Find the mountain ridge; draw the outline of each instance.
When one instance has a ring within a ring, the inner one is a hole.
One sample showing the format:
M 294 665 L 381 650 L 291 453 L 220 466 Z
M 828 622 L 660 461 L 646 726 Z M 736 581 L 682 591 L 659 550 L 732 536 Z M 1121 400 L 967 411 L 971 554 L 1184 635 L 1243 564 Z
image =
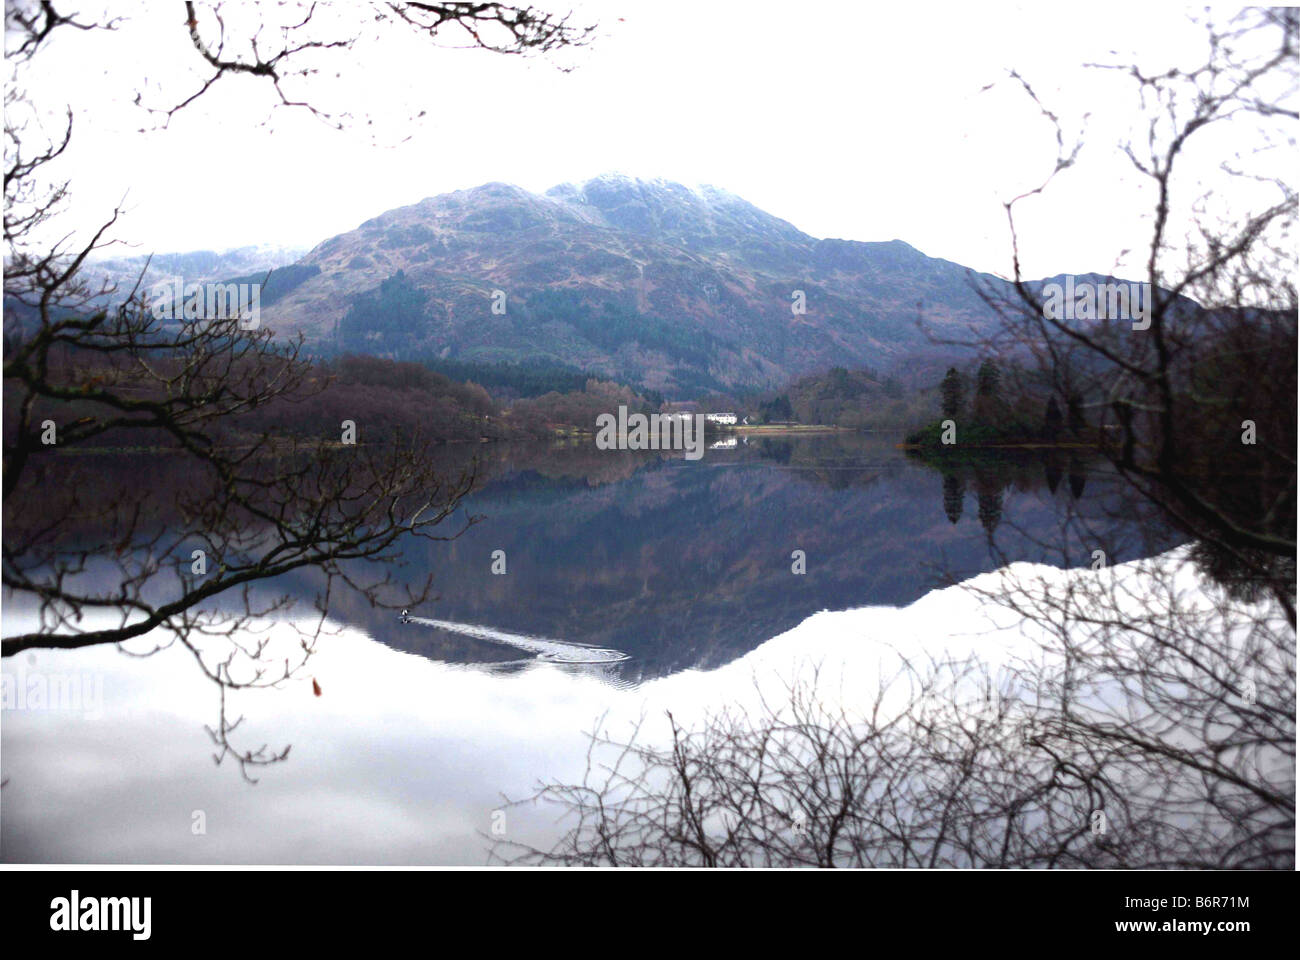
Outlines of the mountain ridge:
M 354 229 L 323 240 L 292 261 L 280 253 L 262 293 L 262 321 L 277 333 L 304 336 L 310 353 L 326 356 L 357 352 L 408 360 L 479 364 L 542 362 L 642 386 L 680 400 L 715 390 L 776 386 L 835 367 L 869 368 L 905 383 L 927 382 L 962 353 L 928 339 L 919 322 L 936 338 L 967 339 L 992 330 L 998 321 L 975 287 L 1012 296 L 1009 282 L 922 252 L 904 240 L 873 241 L 814 237 L 724 188 L 609 173 L 585 181 L 560 183 L 539 194 L 499 180 L 441 194 L 379 213 Z M 201 264 L 210 280 L 214 254 L 199 252 L 158 257 L 151 268 Z M 261 282 L 266 276 L 246 266 L 237 280 Z M 1033 289 L 1064 275 L 1029 283 Z
M 302 334 L 319 350 L 491 361 L 545 357 L 673 393 L 723 386 L 767 386 L 832 365 L 886 365 L 935 350 L 915 326 L 920 302 L 934 328 L 988 324 L 993 316 L 971 287 L 970 278 L 997 279 L 924 254 L 901 240 L 873 242 L 813 237 L 723 188 L 606 174 L 581 183 L 561 183 L 540 194 L 498 181 L 439 195 L 385 212 L 312 248 L 298 263 L 320 269 L 263 311 L 273 330 Z

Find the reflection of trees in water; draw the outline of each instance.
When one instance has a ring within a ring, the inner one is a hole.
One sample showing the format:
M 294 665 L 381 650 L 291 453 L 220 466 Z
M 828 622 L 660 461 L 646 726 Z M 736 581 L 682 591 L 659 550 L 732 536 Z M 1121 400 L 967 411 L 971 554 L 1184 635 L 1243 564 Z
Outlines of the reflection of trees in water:
M 787 464 L 791 461 L 794 451 L 794 445 L 791 440 L 783 438 L 759 438 L 756 448 L 764 458 L 770 459 L 778 463 Z
M 912 601 L 934 586 L 929 568 L 946 548 L 956 553 L 958 570 L 985 569 L 991 565 L 984 535 L 974 526 L 946 542 L 933 539 L 952 525 L 925 513 L 932 495 L 916 467 L 900 457 L 891 440 L 849 437 L 793 438 L 782 444 L 785 464 L 767 459 L 755 442 L 734 451 L 711 452 L 698 464 L 574 445 L 524 444 L 434 448 L 440 472 L 450 471 L 477 456 L 479 483 L 463 506 L 486 519 L 454 543 L 432 543 L 405 551 L 393 574 L 423 581 L 431 571 L 440 599 L 430 606 L 434 615 L 624 649 L 636 658 L 618 672 L 627 681 L 730 662 L 819 609 Z M 404 628 L 390 610 L 371 608 L 364 598 L 346 590 L 330 597 L 330 622 L 359 628 L 380 642 L 442 662 L 491 664 L 518 656 L 474 638 Z M 1042 530 L 1043 516 L 1025 520 L 1024 530 L 1007 537 L 1027 509 L 1042 514 L 1058 508 L 1007 494 L 1042 486 L 1041 468 L 1012 465 L 983 467 L 983 482 L 1006 493 L 999 529 L 1000 547 L 1019 560 L 1024 544 L 1046 543 L 1038 560 L 1067 555 Z M 116 484 L 148 472 L 165 486 L 184 483 L 184 470 L 163 470 L 164 458 L 143 456 L 129 461 L 110 457 Z M 793 536 L 818 538 L 809 578 L 791 576 L 787 544 Z M 260 597 L 312 597 L 323 584 L 304 575 L 271 583 Z M 507 550 L 510 574 L 491 578 L 487 555 L 498 546 Z M 1098 522 L 1128 525 L 1130 512 L 1118 507 Z M 212 727 L 236 740 L 246 729 L 219 722 Z M 84 457 L 86 474 L 98 474 L 97 457 Z
M 1070 461 L 1068 477 L 1069 485 L 1072 496 L 1076 499 L 1080 498 L 1083 493 L 1086 481 L 1086 477 L 1081 460 L 1076 457 L 1071 457 Z
M 976 465 L 974 469 L 974 484 L 977 497 L 978 518 L 988 537 L 992 538 L 1002 517 L 1003 493 L 1005 486 L 1000 476 L 986 465 Z
M 1056 493 L 1063 475 L 1063 471 L 1060 462 L 1060 458 L 1055 456 L 1047 456 L 1044 462 L 1044 471 L 1046 483 L 1048 488 L 1051 493 Z
M 408 557 L 411 570 L 437 568 L 442 601 L 429 616 L 625 649 L 654 677 L 687 668 L 721 666 L 821 609 L 840 609 L 869 604 L 908 604 L 945 579 L 944 557 L 966 576 L 996 567 L 1007 557 L 1049 563 L 1077 562 L 1078 550 L 1054 543 L 1055 517 L 1075 501 L 1032 495 L 1043 486 L 1042 464 L 1036 459 L 980 465 L 980 484 L 995 497 L 999 550 L 992 550 L 970 504 L 970 528 L 954 529 L 928 512 L 927 473 L 900 455 L 893 438 L 842 435 L 816 438 L 783 438 L 775 461 L 758 440 L 732 451 L 710 452 L 702 463 L 652 462 L 617 487 L 591 488 L 579 473 L 568 480 L 543 481 L 566 471 L 561 463 L 489 482 L 466 506 L 484 519 L 442 559 L 432 553 Z M 1080 506 L 1115 543 L 1113 556 L 1134 557 L 1147 534 L 1128 528 L 1145 522 L 1126 504 L 1108 502 L 1123 495 L 1112 477 L 1092 478 Z M 480 650 L 434 649 L 364 608 L 348 607 L 346 614 L 383 643 L 446 660 L 480 659 Z M 500 547 L 511 557 L 510 577 L 484 581 L 486 551 Z M 948 493 L 976 485 L 975 470 L 965 467 L 951 474 Z M 805 578 L 790 574 L 790 550 L 805 549 L 811 564 Z M 1148 533 L 1157 542 L 1162 528 L 1157 522 Z M 962 501 L 954 496 L 944 507 L 958 508 Z
M 669 719 L 670 742 L 595 730 L 585 779 L 545 783 L 521 803 L 543 803 L 561 811 L 566 830 L 550 848 L 496 842 L 490 852 L 498 862 L 567 865 L 1294 869 L 1295 635 L 1278 606 L 1252 606 L 1271 590 L 1203 541 L 1185 553 L 1228 588 L 1189 592 L 1177 555 L 1118 576 L 1107 569 L 1141 538 L 1140 556 L 1170 547 L 1168 516 L 1122 480 L 1113 485 L 1126 495 L 1104 496 L 1106 465 L 1056 451 L 1045 456 L 942 464 L 944 514 L 957 522 L 969 481 L 1003 577 L 972 591 L 991 607 L 1010 607 L 1034 633 L 1037 649 L 995 670 L 977 660 L 906 659 L 861 703 L 838 709 L 801 680 L 754 712 L 722 710 L 691 726 Z M 1008 491 L 1048 490 L 1059 509 L 1052 524 L 1027 527 L 1008 509 Z M 1035 568 L 1007 567 L 1030 541 L 1079 570 L 1070 578 L 1043 577 Z
M 1199 540 L 1194 544 L 1192 558 L 1202 573 L 1224 587 L 1234 599 L 1254 603 L 1266 600 L 1278 590 L 1293 589 L 1296 579 L 1296 566 L 1295 559 L 1257 551 L 1243 556 L 1243 548 L 1225 549 L 1211 540 Z
M 254 768 L 285 760 L 289 751 L 240 747 L 241 719 L 228 710 L 233 692 L 280 687 L 307 676 L 306 665 L 316 648 L 332 598 L 345 591 L 376 607 L 408 605 L 429 595 L 428 580 L 398 584 L 390 571 L 410 538 L 446 543 L 473 522 L 464 516 L 437 533 L 432 530 L 451 518 L 474 481 L 473 474 L 444 475 L 428 451 L 407 444 L 375 444 L 349 449 L 264 438 L 250 446 L 222 447 L 200 456 L 176 448 L 147 454 L 50 451 L 27 462 L 4 506 L 4 580 L 7 602 L 31 614 L 35 625 L 2 639 L 6 656 L 31 648 L 78 648 L 102 644 L 129 644 L 129 654 L 142 657 L 170 647 L 183 647 L 218 693 L 217 721 L 208 729 L 221 760 L 234 759 L 247 780 Z M 273 619 L 297 633 L 295 641 L 277 653 L 265 625 Z M 276 579 L 310 570 L 314 578 L 309 591 L 285 591 Z
M 1087 460 L 1073 451 L 1067 457 L 1057 451 L 1035 454 L 1020 453 L 1001 455 L 994 451 L 982 451 L 979 456 L 944 456 L 931 453 L 915 457 L 940 472 L 943 478 L 943 510 L 950 522 L 956 524 L 964 513 L 964 497 L 969 483 L 975 489 L 977 500 L 977 518 L 990 539 L 1002 521 L 1005 492 L 1011 489 L 1024 491 L 1045 488 L 1055 495 L 1068 464 L 1069 493 L 1076 500 L 1083 496 L 1087 481 Z
M 1096 576 L 1086 571 L 1050 582 L 1015 575 L 976 593 L 990 607 L 1009 604 L 1042 629 L 1031 652 L 997 669 L 971 658 L 906 657 L 847 705 L 834 707 L 812 671 L 762 699 L 758 710 L 719 710 L 688 726 L 668 714 L 668 737 L 653 739 L 638 725 L 627 735 L 594 730 L 584 779 L 544 783 L 521 803 L 540 803 L 559 809 L 566 832 L 548 849 L 497 842 L 490 853 L 502 863 L 651 866 L 835 866 L 910 868 L 1109 868 L 1294 869 L 1294 643 L 1283 615 L 1244 608 L 1227 596 L 1188 593 L 1175 564 L 1146 563 L 1131 577 Z M 1226 646 L 1205 639 L 1225 636 L 1230 623 L 1237 642 Z
M 950 522 L 956 524 L 963 514 L 965 491 L 965 480 L 960 473 L 952 471 L 945 471 L 943 478 L 943 489 L 944 511 Z
M 209 542 L 194 538 L 195 526 L 210 514 L 192 508 L 195 503 L 211 504 L 210 479 L 195 473 L 190 459 L 175 450 L 68 453 L 32 463 L 18 496 L 6 501 L 5 548 L 18 545 L 41 562 L 25 561 L 29 570 L 54 565 L 59 582 L 89 596 L 138 598 L 147 604 L 166 604 L 189 567 L 191 547 Z M 175 613 L 164 628 L 123 650 L 137 657 L 178 645 L 185 646 L 215 690 L 218 710 L 207 728 L 218 762 L 235 762 L 246 781 L 256 782 L 256 769 L 288 759 L 290 749 L 243 745 L 244 717 L 233 708 L 239 694 L 259 689 L 281 688 L 310 678 L 306 665 L 323 637 L 336 631 L 328 622 L 391 621 L 395 607 L 414 604 L 419 595 L 385 574 L 385 556 L 369 559 L 359 554 L 347 564 L 347 577 L 358 590 L 337 591 L 330 571 L 306 571 L 216 594 L 200 608 Z M 530 490 L 539 482 L 579 481 L 585 486 L 616 484 L 675 454 L 597 451 L 591 443 L 431 445 L 417 455 L 425 477 L 459 477 L 463 490 L 526 470 Z M 263 467 L 250 460 L 249 476 L 270 483 L 281 482 L 286 473 L 319 467 L 319 453 L 280 451 Z M 214 573 L 222 561 L 236 561 L 235 545 L 250 551 L 262 545 L 273 517 L 247 516 L 224 556 L 213 551 L 209 562 Z M 428 651 L 431 659 L 477 659 L 489 664 L 501 653 L 488 644 L 467 652 L 465 637 Z M 266 625 L 273 618 L 295 638 L 282 648 L 273 644 Z M 297 602 L 315 598 L 311 615 L 287 617 Z M 459 503 L 455 489 L 441 502 L 448 510 Z M 608 682 L 628 683 L 618 677 L 634 671 L 625 667 Z M 426 486 L 422 494 L 438 496 L 436 486 Z M 467 514 L 456 523 L 452 534 L 464 528 Z M 366 462 L 383 462 L 370 450 Z M 7 559 L 26 559 L 14 551 Z M 346 469 L 337 483 L 347 483 Z
M 988 490 L 977 493 L 978 513 L 979 521 L 991 539 L 1002 517 L 1002 497 L 1001 490 Z
M 1069 565 L 1091 567 L 1059 580 L 1016 566 L 974 593 L 992 607 L 1009 607 L 1036 629 L 1038 649 L 995 671 L 977 660 L 905 660 L 861 705 L 836 709 L 802 681 L 755 712 L 719 711 L 688 727 L 668 717 L 672 741 L 594 731 L 587 777 L 580 782 L 550 782 L 520 802 L 552 805 L 565 815 L 566 832 L 548 849 L 497 843 L 491 856 L 507 863 L 618 865 L 1290 869 L 1294 868 L 1295 698 L 1294 634 L 1278 607 L 1246 606 L 1268 595 L 1268 584 L 1254 584 L 1224 556 L 1199 543 L 1186 553 L 1229 587 L 1189 592 L 1177 560 L 1139 563 L 1138 572 L 1115 575 L 1107 570 L 1142 535 L 1141 556 L 1168 549 L 1168 517 L 1142 496 L 1097 496 L 1104 467 L 1075 454 L 942 465 L 944 513 L 959 520 L 968 480 L 978 497 L 982 521 L 1003 510 L 1005 493 L 1046 488 L 1059 508 L 1053 525 L 1027 527 L 1008 514 L 990 545 L 1002 566 L 1017 559 L 1005 546 L 1035 541 Z

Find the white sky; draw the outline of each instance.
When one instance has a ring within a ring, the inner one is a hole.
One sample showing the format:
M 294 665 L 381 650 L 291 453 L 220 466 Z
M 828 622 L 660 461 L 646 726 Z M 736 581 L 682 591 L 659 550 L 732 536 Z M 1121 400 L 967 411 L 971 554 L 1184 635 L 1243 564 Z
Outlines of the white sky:
M 195 89 L 201 74 L 177 3 L 113 4 L 113 12 L 130 17 L 113 35 L 63 31 L 20 80 L 44 108 L 76 107 L 75 139 L 60 172 L 73 180 L 72 220 L 82 228 L 100 220 L 124 194 L 129 212 L 116 235 L 140 246 L 137 252 L 212 249 L 258 243 L 313 245 L 384 211 L 448 191 L 500 179 L 535 191 L 609 171 L 723 186 L 816 237 L 907 241 L 924 252 L 1002 275 L 1010 271 L 1010 247 L 1002 201 L 1040 183 L 1056 157 L 1052 128 L 1006 73 L 1015 67 L 1070 125 L 1092 112 L 1082 163 L 1022 210 L 1027 275 L 1123 268 L 1122 250 L 1145 241 L 1140 218 L 1152 205 L 1115 146 L 1135 108 L 1131 87 L 1115 72 L 1083 69 L 1084 61 L 1139 62 L 1150 68 L 1197 64 L 1204 49 L 1202 33 L 1177 3 L 981 4 L 650 2 L 611 1 L 582 5 L 575 19 L 600 21 L 600 35 L 565 74 L 547 61 L 437 48 L 398 38 L 340 53 L 309 89 L 318 105 L 364 109 L 372 116 L 340 134 L 303 111 L 269 110 L 269 89 L 253 78 L 227 77 L 162 130 L 135 132 L 157 121 L 131 101 L 143 88 L 146 103 L 176 102 Z M 1216 165 L 1238 141 L 1211 131 L 1202 163 Z M 366 16 L 364 5 L 339 4 L 319 17 L 345 23 Z M 1294 146 L 1277 160 L 1294 177 Z M 422 109 L 428 114 L 413 127 L 403 119 Z M 1222 191 L 1228 207 L 1247 198 Z M 535 0 L 552 11 L 571 5 Z

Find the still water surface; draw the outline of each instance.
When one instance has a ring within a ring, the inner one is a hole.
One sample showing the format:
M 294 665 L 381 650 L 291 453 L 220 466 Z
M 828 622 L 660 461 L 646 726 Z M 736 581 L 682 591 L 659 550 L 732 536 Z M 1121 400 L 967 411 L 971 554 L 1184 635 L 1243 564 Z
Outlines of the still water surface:
M 229 760 L 217 765 L 207 727 L 217 723 L 218 692 L 180 648 L 136 660 L 111 649 L 21 654 L 2 662 L 10 691 L 75 680 L 82 686 L 82 701 L 59 708 L 19 702 L 3 712 L 0 854 L 8 862 L 483 863 L 494 825 L 514 838 L 546 842 L 550 815 L 515 808 L 495 817 L 504 797 L 524 797 L 539 780 L 580 775 L 587 733 L 601 715 L 620 723 L 667 708 L 683 716 L 725 705 L 769 641 L 823 610 L 907 606 L 946 584 L 1023 560 L 1065 567 L 1089 566 L 1100 549 L 1111 564 L 1163 551 L 1182 539 L 1158 523 L 1125 484 L 1097 463 L 1037 456 L 936 466 L 908 458 L 887 438 L 839 436 L 757 440 L 710 450 L 701 461 L 535 444 L 481 450 L 483 485 L 463 504 L 463 516 L 483 517 L 452 542 L 412 544 L 396 576 L 418 584 L 432 571 L 438 598 L 400 618 L 344 594 L 330 605 L 337 635 L 325 638 L 300 682 L 232 698 L 240 744 L 292 750 L 286 761 L 254 771 L 251 785 Z M 309 599 L 317 585 L 306 575 L 274 586 Z M 23 626 L 22 606 L 7 602 L 4 633 Z M 846 641 L 860 646 L 897 639 L 864 635 Z M 840 649 L 809 643 L 808 658 Z

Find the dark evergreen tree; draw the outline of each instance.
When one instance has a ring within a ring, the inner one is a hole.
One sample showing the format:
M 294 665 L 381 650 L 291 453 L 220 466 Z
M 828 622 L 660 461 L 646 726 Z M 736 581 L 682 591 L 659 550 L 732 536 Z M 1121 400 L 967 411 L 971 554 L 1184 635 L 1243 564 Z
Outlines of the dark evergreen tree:
M 401 269 L 381 283 L 378 287 L 357 296 L 341 322 L 340 339 L 343 350 L 381 355 L 400 352 L 404 354 L 427 327 L 426 295 L 407 278 Z
M 760 404 L 760 417 L 764 423 L 781 422 L 788 422 L 795 419 L 793 410 L 788 394 L 782 394 L 774 399 Z
M 1081 435 L 1086 425 L 1086 420 L 1083 412 L 1082 401 L 1077 394 L 1072 394 L 1067 401 L 1068 430 L 1075 436 Z
M 956 419 L 960 413 L 963 399 L 963 385 L 960 375 L 955 368 L 950 367 L 940 385 L 942 412 L 945 419 Z
M 1051 396 L 1048 401 L 1045 413 L 1044 421 L 1045 435 L 1050 441 L 1059 438 L 1064 418 L 1059 405 L 1055 396 Z
M 1000 373 L 996 365 L 992 360 L 986 359 L 981 364 L 977 372 L 975 400 L 975 418 L 982 422 L 991 422 L 996 418 L 1000 397 Z

